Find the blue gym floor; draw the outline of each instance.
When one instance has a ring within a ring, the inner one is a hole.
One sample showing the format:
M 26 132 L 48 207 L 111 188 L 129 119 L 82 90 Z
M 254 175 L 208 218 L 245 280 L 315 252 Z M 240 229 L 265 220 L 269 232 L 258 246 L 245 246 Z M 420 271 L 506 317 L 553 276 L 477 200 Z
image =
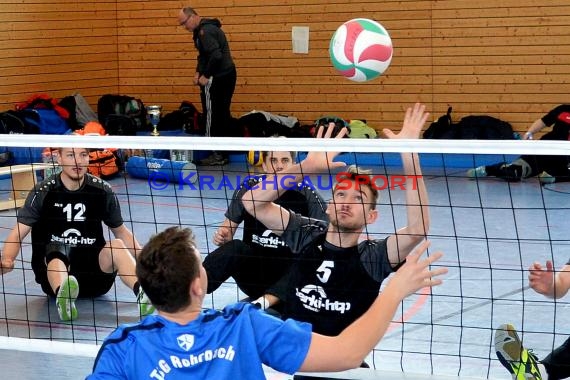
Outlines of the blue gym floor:
M 365 372 L 373 378 L 382 374 L 387 378 L 424 379 L 445 377 L 511 379 L 496 358 L 493 345 L 493 328 L 509 321 L 518 328 L 525 342 L 539 357 L 543 357 L 567 338 L 570 321 L 570 297 L 553 302 L 527 289 L 527 269 L 532 262 L 552 259 L 557 269 L 570 259 L 569 183 L 541 186 L 535 178 L 518 183 L 509 183 L 493 178 L 474 180 L 465 177 L 465 167 L 476 160 L 471 156 L 454 162 L 453 157 L 438 161 L 422 156 L 425 178 L 429 194 L 431 225 L 429 237 L 432 242 L 430 253 L 440 249 L 446 254 L 441 264 L 450 267 L 444 284 L 433 290 L 431 297 L 426 290 L 405 300 L 386 336 L 366 361 L 379 372 Z M 15 270 L 2 278 L 2 297 L 0 301 L 0 336 L 57 340 L 70 342 L 99 344 L 119 324 L 139 320 L 133 293 L 119 282 L 108 294 L 95 300 L 78 300 L 79 319 L 72 323 L 60 323 L 54 306 L 35 283 L 30 267 L 30 246 L 25 245 Z M 196 190 L 187 186 L 150 184 L 148 180 L 121 176 L 110 181 L 120 200 L 125 221 L 143 245 L 152 234 L 171 225 L 191 226 L 199 238 L 201 253 L 205 255 L 216 247 L 211 243 L 213 233 L 224 218 L 224 213 L 233 192 L 228 186 L 217 189 L 196 185 Z M 29 379 L 40 378 L 77 379 L 89 373 L 94 358 L 43 354 L 32 354 L 2 347 L 0 371 L 9 378 Z M 367 229 L 373 238 L 383 238 L 405 224 L 404 192 L 400 189 L 382 191 L 379 203 L 380 219 Z M 230 280 L 206 300 L 206 306 L 220 308 L 243 297 Z M 222 168 L 199 167 L 200 177 L 212 176 L 215 182 L 224 175 L 228 178 L 243 177 L 247 169 L 243 163 L 233 163 Z M 0 241 L 4 240 L 15 221 L 15 210 L 0 211 Z M 377 174 L 400 174 L 400 166 L 378 167 L 365 162 Z M 8 180 L 0 180 L 0 190 L 7 197 Z M 269 379 L 287 379 L 291 377 L 268 372 Z M 351 373 L 351 378 L 362 378 L 362 371 Z M 322 191 L 323 198 L 330 199 L 330 192 Z M 477 163 L 491 159 L 478 157 Z

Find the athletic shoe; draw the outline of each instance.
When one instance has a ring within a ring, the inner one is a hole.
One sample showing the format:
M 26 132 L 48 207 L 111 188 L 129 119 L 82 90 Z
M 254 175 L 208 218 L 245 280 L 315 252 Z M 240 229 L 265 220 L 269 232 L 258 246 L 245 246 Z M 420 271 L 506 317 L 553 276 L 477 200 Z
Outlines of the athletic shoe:
M 556 182 L 556 178 L 552 176 L 548 173 L 545 170 L 538 175 L 539 181 L 542 184 L 551 184 L 555 182 Z
M 518 182 L 522 180 L 523 174 L 522 166 L 513 164 L 509 164 L 507 165 L 503 165 L 500 169 L 502 173 L 501 177 L 507 181 L 510 182 Z
M 502 365 L 512 374 L 512 378 L 516 380 L 543 380 L 537 365 L 538 358 L 530 351 L 523 347 L 515 328 L 509 324 L 503 324 L 495 331 L 495 348 L 497 356 Z
M 153 313 L 155 310 L 155 308 L 148 297 L 141 288 L 137 297 L 137 303 L 139 307 L 139 311 L 141 316 L 146 316 Z
M 215 152 L 206 158 L 201 160 L 199 160 L 199 164 L 205 166 L 213 166 L 224 165 L 228 163 L 229 162 L 228 158 L 227 158 L 220 154 Z
M 59 316 L 62 321 L 69 321 L 77 319 L 78 313 L 75 304 L 75 300 L 77 299 L 79 292 L 79 285 L 77 279 L 73 276 L 68 276 L 63 282 L 60 287 L 57 294 L 56 299 L 56 303 Z
M 487 176 L 486 167 L 485 166 L 481 166 L 467 170 L 467 177 L 472 178 L 485 177 Z

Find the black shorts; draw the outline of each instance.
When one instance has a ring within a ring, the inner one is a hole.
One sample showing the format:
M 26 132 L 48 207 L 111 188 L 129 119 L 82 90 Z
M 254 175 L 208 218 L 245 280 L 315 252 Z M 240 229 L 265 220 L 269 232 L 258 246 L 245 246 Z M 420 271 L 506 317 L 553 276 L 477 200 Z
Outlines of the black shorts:
M 97 297 L 106 294 L 111 288 L 115 281 L 116 273 L 106 273 L 101 270 L 99 263 L 99 255 L 103 246 L 83 247 L 74 247 L 70 248 L 69 257 L 69 274 L 74 276 L 77 280 L 79 284 L 79 297 Z M 49 283 L 47 275 L 47 266 L 44 261 L 44 265 L 34 269 L 36 281 L 41 287 L 45 294 L 56 297 Z
M 291 254 L 282 250 L 266 249 L 255 249 L 241 240 L 235 239 L 226 243 L 207 255 L 203 263 L 208 276 L 208 293 L 212 292 L 230 277 L 234 278 L 238 287 L 251 299 L 256 299 L 265 294 L 266 290 L 286 274 L 293 260 Z

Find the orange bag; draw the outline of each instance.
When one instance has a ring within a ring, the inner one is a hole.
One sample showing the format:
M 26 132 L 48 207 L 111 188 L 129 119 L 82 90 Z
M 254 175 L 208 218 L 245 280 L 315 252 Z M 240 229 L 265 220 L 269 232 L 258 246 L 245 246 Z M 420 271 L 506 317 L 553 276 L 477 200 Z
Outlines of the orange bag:
M 108 179 L 113 177 L 119 174 L 120 169 L 118 163 L 118 158 L 115 153 L 106 149 L 101 150 L 94 150 L 90 151 L 89 156 L 89 163 L 88 172 L 93 175 L 103 179 Z

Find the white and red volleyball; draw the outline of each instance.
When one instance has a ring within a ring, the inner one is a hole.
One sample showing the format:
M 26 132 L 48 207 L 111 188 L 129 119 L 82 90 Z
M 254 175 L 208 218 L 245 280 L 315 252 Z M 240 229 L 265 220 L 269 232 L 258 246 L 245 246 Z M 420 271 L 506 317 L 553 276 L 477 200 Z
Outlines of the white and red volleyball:
M 346 22 L 339 27 L 331 38 L 329 49 L 329 53 L 331 61 L 335 69 L 348 79 L 358 82 L 363 82 L 371 80 L 382 74 L 389 67 L 393 53 L 393 48 L 391 39 L 386 29 L 379 23 L 369 19 L 357 18 Z

